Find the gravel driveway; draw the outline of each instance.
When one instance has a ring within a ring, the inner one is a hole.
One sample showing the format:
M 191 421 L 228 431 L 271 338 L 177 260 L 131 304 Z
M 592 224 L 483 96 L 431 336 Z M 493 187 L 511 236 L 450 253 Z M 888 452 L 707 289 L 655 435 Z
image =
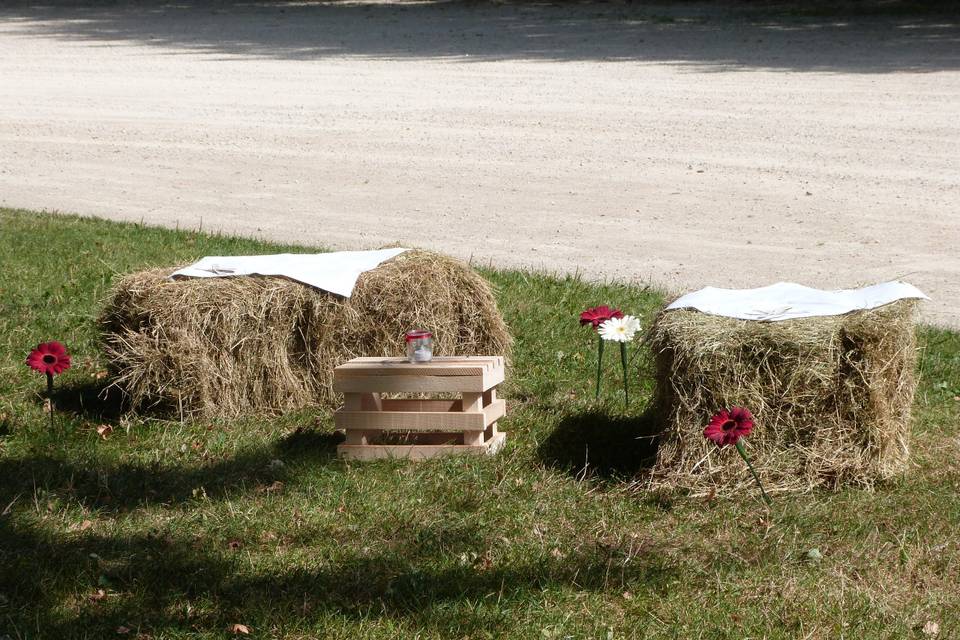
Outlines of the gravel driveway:
M 763 16 L 681 4 L 681 9 L 631 5 L 365 4 L 273 3 L 34 8 L 27 5 L 0 8 L 0 205 L 63 211 L 348 248 L 403 242 L 438 249 L 483 263 L 645 281 L 678 291 L 703 286 L 758 286 L 782 279 L 835 288 L 903 277 L 934 297 L 925 314 L 930 322 L 960 327 L 960 21 L 940 16 L 848 19 Z

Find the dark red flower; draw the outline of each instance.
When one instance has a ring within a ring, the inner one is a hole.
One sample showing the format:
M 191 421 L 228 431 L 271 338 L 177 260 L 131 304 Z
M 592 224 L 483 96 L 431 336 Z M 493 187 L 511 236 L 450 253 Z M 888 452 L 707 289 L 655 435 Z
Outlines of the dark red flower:
M 580 324 L 583 325 L 591 324 L 595 330 L 604 322 L 612 318 L 623 318 L 623 313 L 618 309 L 612 309 L 604 304 L 584 311 L 580 315 Z
M 25 363 L 38 372 L 49 375 L 57 375 L 70 368 L 71 363 L 71 359 L 64 345 L 57 341 L 42 343 L 32 350 Z
M 748 436 L 751 432 L 754 425 L 753 416 L 747 408 L 733 406 L 729 409 L 722 410 L 712 417 L 709 424 L 704 430 L 703 435 L 714 442 L 719 446 L 733 445 L 737 443 L 740 438 Z

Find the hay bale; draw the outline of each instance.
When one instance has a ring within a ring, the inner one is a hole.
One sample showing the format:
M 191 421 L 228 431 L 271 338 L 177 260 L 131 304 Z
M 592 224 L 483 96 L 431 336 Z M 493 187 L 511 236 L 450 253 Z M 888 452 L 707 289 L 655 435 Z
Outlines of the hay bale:
M 768 491 L 798 491 L 820 486 L 835 488 L 845 485 L 869 486 L 902 472 L 907 465 L 911 406 L 916 386 L 917 352 L 914 325 L 915 301 L 901 301 L 875 309 L 842 315 L 770 323 L 730 319 L 688 310 L 662 311 L 649 336 L 656 364 L 655 409 L 665 424 L 652 477 L 654 485 L 686 489 L 698 494 L 712 491 L 729 492 L 753 483 L 740 457 L 730 449 L 721 451 L 703 437 L 702 431 L 715 411 L 731 405 L 747 406 L 756 416 L 756 427 L 746 443 L 753 462 Z
M 254 277 L 166 280 L 176 268 L 146 270 L 123 277 L 114 287 L 101 316 L 103 346 L 118 385 L 128 395 L 134 410 L 152 410 L 185 417 L 234 417 L 247 414 L 277 414 L 306 407 L 331 407 L 337 402 L 332 386 L 334 367 L 356 356 L 404 356 L 403 332 L 418 326 L 434 331 L 436 353 L 451 355 L 478 354 L 508 354 L 512 341 L 487 282 L 466 264 L 425 250 L 407 251 L 361 276 L 349 300 L 284 278 Z

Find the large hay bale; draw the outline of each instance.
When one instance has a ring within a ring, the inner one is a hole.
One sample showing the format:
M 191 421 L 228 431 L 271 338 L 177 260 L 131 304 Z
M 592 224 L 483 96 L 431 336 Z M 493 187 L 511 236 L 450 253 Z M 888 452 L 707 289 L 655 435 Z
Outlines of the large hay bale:
M 167 280 L 175 268 L 145 270 L 122 278 L 115 286 L 101 317 L 104 349 L 116 377 L 114 383 L 126 392 L 134 409 L 160 411 L 183 417 L 233 417 L 246 414 L 275 414 L 311 406 L 332 407 L 336 399 L 332 386 L 334 367 L 356 356 L 404 356 L 404 332 L 417 326 L 434 331 L 435 353 L 449 355 L 508 355 L 512 340 L 487 282 L 468 265 L 448 257 L 420 250 L 406 252 L 361 275 L 351 298 L 346 299 L 285 278 L 251 277 Z
M 875 309 L 838 316 L 771 322 L 737 320 L 689 310 L 664 311 L 649 333 L 657 369 L 656 410 L 665 424 L 653 473 L 653 484 L 701 493 L 733 491 L 753 483 L 742 461 L 733 450 L 721 450 L 703 437 L 702 431 L 715 411 L 733 405 L 746 406 L 756 415 L 756 427 L 746 443 L 753 462 L 768 491 L 797 491 L 819 486 L 835 488 L 844 485 L 868 486 L 902 472 L 907 465 L 911 406 L 916 385 L 915 301 L 901 301 Z

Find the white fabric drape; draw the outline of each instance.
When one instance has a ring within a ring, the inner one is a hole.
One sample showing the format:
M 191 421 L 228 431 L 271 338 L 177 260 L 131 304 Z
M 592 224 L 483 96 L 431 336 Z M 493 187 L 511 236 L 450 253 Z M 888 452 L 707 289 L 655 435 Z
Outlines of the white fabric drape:
M 226 277 L 251 275 L 282 276 L 346 297 L 350 297 L 357 280 L 362 273 L 373 269 L 385 261 L 405 252 L 405 247 L 371 251 L 348 251 L 314 254 L 286 254 L 251 256 L 208 256 L 191 265 L 172 273 L 170 278 L 185 277 Z
M 765 287 L 753 289 L 726 289 L 709 287 L 684 295 L 668 305 L 667 310 L 691 308 L 710 314 L 746 320 L 777 321 L 808 317 L 840 315 L 853 311 L 875 308 L 902 299 L 914 298 L 930 300 L 923 292 L 908 283 L 893 281 L 856 289 L 827 291 L 808 287 L 793 283 L 778 283 Z

